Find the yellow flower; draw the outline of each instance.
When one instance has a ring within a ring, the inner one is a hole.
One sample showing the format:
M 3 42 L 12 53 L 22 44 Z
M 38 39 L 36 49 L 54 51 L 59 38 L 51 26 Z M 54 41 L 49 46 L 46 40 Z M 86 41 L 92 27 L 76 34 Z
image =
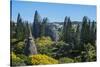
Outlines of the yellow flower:
M 30 56 L 31 59 L 31 63 L 34 65 L 41 64 L 57 64 L 58 62 L 58 61 L 48 56 L 43 54 L 44 55 L 40 54 L 36 54 L 38 55 L 34 55 Z

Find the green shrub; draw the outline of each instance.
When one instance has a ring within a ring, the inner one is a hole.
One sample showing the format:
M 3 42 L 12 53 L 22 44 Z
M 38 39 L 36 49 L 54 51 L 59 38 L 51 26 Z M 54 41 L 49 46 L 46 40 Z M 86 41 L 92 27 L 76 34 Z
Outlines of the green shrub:
M 94 46 L 92 44 L 88 43 L 85 47 L 86 53 L 85 51 L 86 55 L 85 53 L 86 59 L 86 61 L 96 61 L 96 50 Z
M 24 60 L 22 60 L 22 59 L 18 57 L 12 52 L 11 55 L 11 64 L 12 66 L 16 66 L 25 65 Z
M 16 39 L 10 39 L 10 43 L 11 47 L 15 47 L 18 40 Z
M 49 46 L 44 46 L 40 47 L 42 46 L 37 46 L 38 50 L 37 48 L 38 52 L 38 53 L 43 54 L 45 54 L 49 56 L 52 56 L 53 50 L 52 52 L 53 47 Z
M 59 59 L 59 63 L 73 63 L 75 61 L 73 59 L 65 57 Z
M 32 64 L 29 57 L 23 54 L 18 54 L 17 56 L 23 60 L 26 65 L 32 65 Z
M 19 40 L 15 39 L 11 39 L 11 43 L 14 43 Z
M 38 52 L 38 53 L 43 54 L 47 54 L 45 55 L 51 56 L 52 55 L 52 51 L 53 47 L 52 46 L 53 42 L 50 37 L 46 37 L 42 36 L 43 37 L 38 38 L 35 40 Z
M 20 42 L 17 44 L 16 45 L 14 49 L 15 53 L 19 54 L 23 54 L 24 52 L 24 42 Z
M 74 62 L 81 62 L 81 56 L 78 56 L 74 58 Z
M 33 55 L 28 58 L 31 58 L 31 62 L 33 65 L 46 64 L 57 64 L 58 62 L 58 61 L 48 56 L 43 54 L 44 55 L 40 54 L 36 54 L 38 55 Z
M 40 46 L 51 45 L 53 42 L 50 37 L 46 37 L 42 36 L 42 37 L 36 39 L 36 44 Z
M 22 54 L 17 54 L 17 58 L 18 57 L 23 60 L 26 61 L 27 61 L 27 57 L 28 58 L 26 55 Z

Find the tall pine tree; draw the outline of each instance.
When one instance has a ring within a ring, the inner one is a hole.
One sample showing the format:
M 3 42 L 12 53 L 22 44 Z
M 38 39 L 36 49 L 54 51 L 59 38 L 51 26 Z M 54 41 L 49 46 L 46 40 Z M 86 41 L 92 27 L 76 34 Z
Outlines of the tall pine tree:
M 80 38 L 81 40 L 81 44 L 85 44 L 83 43 L 87 44 L 88 42 L 88 38 L 86 37 L 89 37 L 89 28 L 88 24 L 89 26 L 88 22 L 88 18 L 85 16 L 84 15 L 82 23 L 81 34 Z
M 96 38 L 96 22 L 94 21 L 92 22 L 91 31 L 90 30 L 91 34 L 90 33 L 91 37 L 90 42 L 91 44 L 95 44 Z
M 18 13 L 17 22 L 16 34 L 16 38 L 19 40 L 23 40 L 24 38 L 24 32 L 23 29 L 24 31 L 22 19 L 20 16 L 20 13 Z
M 32 31 L 34 38 L 36 38 L 40 36 L 40 31 L 41 19 L 39 15 L 37 9 L 35 12 L 33 25 L 33 33 Z
M 71 34 L 72 24 L 70 19 L 71 18 L 66 16 L 64 21 L 63 30 L 63 40 L 67 43 L 71 43 L 72 38 L 71 40 Z
M 44 18 L 41 25 L 41 31 L 40 29 L 41 33 L 40 31 L 40 36 L 46 36 L 46 26 L 48 22 L 48 18 Z
M 74 40 L 75 38 L 74 42 L 75 40 L 75 46 L 76 48 L 80 48 L 80 44 L 79 46 L 80 42 L 80 25 L 78 23 L 77 28 L 75 34 Z

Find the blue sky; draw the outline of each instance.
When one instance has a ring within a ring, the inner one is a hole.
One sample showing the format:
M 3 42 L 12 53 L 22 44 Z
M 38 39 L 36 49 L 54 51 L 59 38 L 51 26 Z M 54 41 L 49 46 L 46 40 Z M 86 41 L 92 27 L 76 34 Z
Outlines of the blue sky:
M 74 21 L 82 21 L 83 16 L 87 16 L 87 17 L 91 19 L 89 20 L 96 20 L 96 6 L 90 5 L 80 5 L 66 4 L 49 3 L 37 2 L 32 2 L 28 1 L 30 2 L 24 1 L 12 1 L 12 20 L 16 21 L 18 13 L 20 13 L 21 16 L 24 21 L 27 20 L 25 21 L 33 22 L 34 18 L 34 14 L 36 9 L 40 15 L 43 20 L 44 17 L 48 17 L 49 21 L 52 22 L 56 22 L 56 21 L 60 22 L 64 21 L 65 16 L 70 16 L 71 20 Z

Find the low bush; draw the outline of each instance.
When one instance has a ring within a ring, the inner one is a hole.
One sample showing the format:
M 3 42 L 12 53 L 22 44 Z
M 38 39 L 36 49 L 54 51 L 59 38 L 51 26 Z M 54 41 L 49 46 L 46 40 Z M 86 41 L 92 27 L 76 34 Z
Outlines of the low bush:
M 42 36 L 42 37 L 36 39 L 36 44 L 40 46 L 51 45 L 53 42 L 50 37 L 46 37 Z
M 11 43 L 14 43 L 19 40 L 15 39 L 11 39 Z
M 59 59 L 59 63 L 73 63 L 75 61 L 73 59 L 65 57 Z
M 40 54 L 36 54 L 38 55 L 33 55 L 29 57 L 31 59 L 31 63 L 34 65 L 45 64 L 57 64 L 58 62 L 58 61 L 48 56 L 43 54 L 44 55 Z
M 17 44 L 16 45 L 14 49 L 14 52 L 18 54 L 23 54 L 24 52 L 24 42 L 20 42 Z
M 23 60 L 15 55 L 16 54 L 12 52 L 11 55 L 11 66 L 18 66 L 25 65 L 24 60 Z

